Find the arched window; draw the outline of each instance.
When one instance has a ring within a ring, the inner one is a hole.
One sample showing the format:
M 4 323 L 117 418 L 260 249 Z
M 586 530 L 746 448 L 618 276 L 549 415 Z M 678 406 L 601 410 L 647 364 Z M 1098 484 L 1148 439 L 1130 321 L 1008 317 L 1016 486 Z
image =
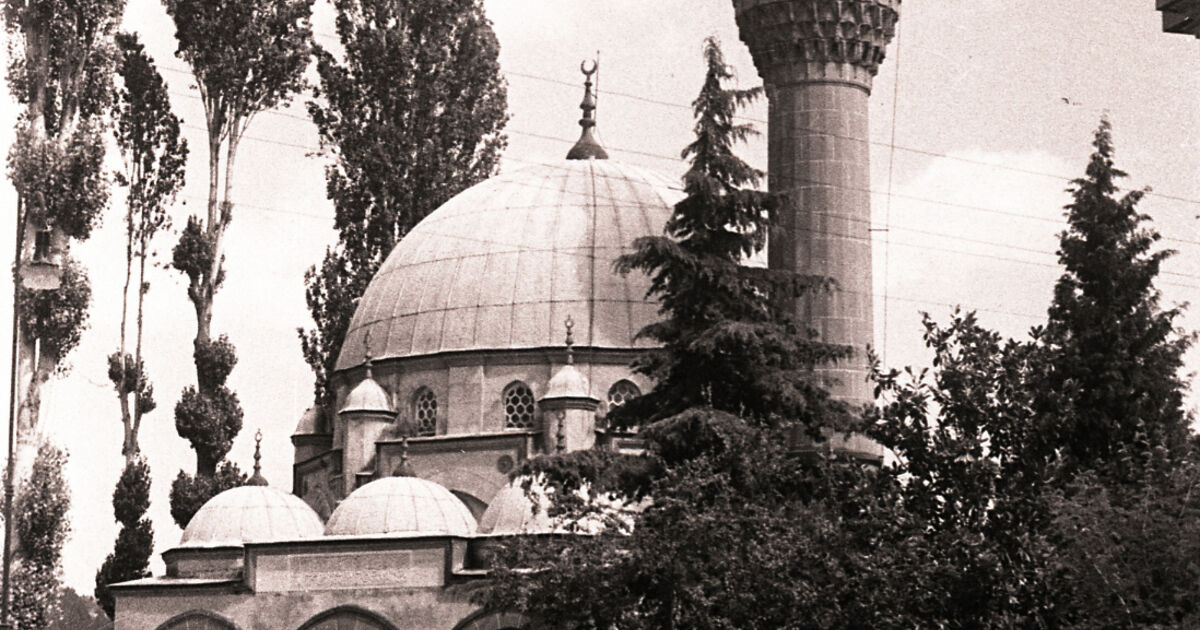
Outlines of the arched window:
M 505 429 L 529 429 L 534 427 L 535 401 L 531 390 L 528 385 L 520 381 L 514 381 L 503 389 L 502 400 L 505 416 Z
M 238 630 L 237 626 L 230 621 L 216 614 L 200 610 L 192 610 L 173 617 L 159 626 L 156 630 Z
M 620 406 L 632 399 L 641 396 L 641 391 L 634 383 L 628 380 L 620 380 L 612 385 L 609 390 L 607 396 L 607 401 L 608 409 L 612 409 Z
M 437 434 L 437 417 L 438 405 L 436 395 L 427 387 L 421 387 L 414 394 L 412 400 L 412 415 L 414 422 L 415 436 L 432 436 Z
M 531 622 L 528 618 L 518 613 L 508 612 L 480 612 L 463 619 L 453 630 L 519 630 L 524 628 Z
M 298 630 L 395 630 L 396 627 L 377 614 L 354 606 L 341 606 L 316 615 L 301 626 Z

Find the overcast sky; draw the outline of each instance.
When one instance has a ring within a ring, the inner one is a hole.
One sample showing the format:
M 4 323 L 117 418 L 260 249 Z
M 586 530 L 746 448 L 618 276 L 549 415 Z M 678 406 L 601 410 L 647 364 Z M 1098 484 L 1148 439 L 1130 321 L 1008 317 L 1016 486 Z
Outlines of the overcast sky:
M 876 344 L 892 367 L 923 362 L 919 311 L 945 321 L 954 304 L 979 311 L 983 323 L 1016 337 L 1043 320 L 1057 270 L 1054 256 L 1068 179 L 1082 174 L 1101 113 L 1113 121 L 1118 166 L 1132 174 L 1128 185 L 1154 187 L 1141 206 L 1177 254 L 1159 279 L 1166 303 L 1200 302 L 1200 41 L 1162 33 L 1153 1 L 1096 4 L 1095 0 L 927 0 L 903 5 L 900 31 L 877 78 L 871 104 L 873 219 L 875 240 Z M 678 176 L 684 169 L 676 157 L 691 135 L 690 103 L 702 80 L 701 41 L 717 34 L 744 87 L 761 83 L 737 33 L 729 0 L 558 0 L 543 2 L 490 0 L 485 3 L 501 44 L 501 65 L 508 78 L 510 113 L 505 169 L 562 158 L 578 134 L 579 61 L 601 51 L 599 133 L 613 158 Z M 301 96 L 288 109 L 258 115 L 238 153 L 234 220 L 226 239 L 227 282 L 216 298 L 213 331 L 230 334 L 240 358 L 230 380 L 245 409 L 245 426 L 230 455 L 249 470 L 255 428 L 264 430 L 264 472 L 276 488 L 290 489 L 292 449 L 288 436 L 311 399 L 312 377 L 299 352 L 295 329 L 311 325 L 303 300 L 303 273 L 335 239 L 314 129 L 304 116 Z M 74 251 L 90 270 L 94 294 L 90 329 L 70 360 L 75 370 L 44 395 L 43 419 L 50 438 L 69 449 L 73 532 L 66 549 L 66 582 L 87 594 L 116 533 L 109 498 L 121 465 L 119 412 L 103 362 L 117 344 L 123 253 L 119 192 L 101 230 Z M 152 509 L 158 552 L 176 544 L 179 534 L 168 514 L 168 486 L 180 469 L 193 470 L 193 451 L 174 432 L 172 410 L 182 388 L 195 379 L 190 354 L 195 321 L 179 273 L 154 270 L 147 302 L 146 360 L 160 406 L 142 427 L 141 441 L 154 475 Z M 130 0 L 125 28 L 139 32 L 161 68 L 192 148 L 187 186 L 173 211 L 177 223 L 203 207 L 207 182 L 203 114 L 185 65 L 174 57 L 173 26 L 158 1 Z M 336 44 L 329 6 L 317 3 L 315 26 L 318 44 Z M 5 97 L 0 139 L 10 144 L 17 108 Z M 745 146 L 746 158 L 765 169 L 765 137 Z M 12 242 L 11 221 L 0 222 L 0 242 Z M 1200 327 L 1195 311 L 1179 322 L 1190 331 Z M 5 207 L 16 207 L 11 186 L 2 186 Z M 765 118 L 765 103 L 745 113 L 754 120 Z M 156 241 L 168 256 L 175 234 Z M 1200 352 L 1191 352 L 1189 369 L 1200 369 Z

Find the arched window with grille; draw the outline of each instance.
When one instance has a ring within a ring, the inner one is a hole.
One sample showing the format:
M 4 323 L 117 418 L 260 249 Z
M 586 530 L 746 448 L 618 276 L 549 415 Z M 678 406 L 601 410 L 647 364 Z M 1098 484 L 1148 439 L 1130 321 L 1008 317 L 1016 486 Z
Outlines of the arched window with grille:
M 414 430 L 416 436 L 436 436 L 438 424 L 437 420 L 438 404 L 436 396 L 432 390 L 427 387 L 420 387 L 414 394 L 412 398 L 412 417 L 414 421 Z
M 502 395 L 502 403 L 504 411 L 506 429 L 529 429 L 534 428 L 536 404 L 532 391 L 524 382 L 514 381 L 504 388 Z
M 607 398 L 607 408 L 611 410 L 624 404 L 634 398 L 641 396 L 641 391 L 634 383 L 628 380 L 620 380 L 613 384 L 608 391 Z

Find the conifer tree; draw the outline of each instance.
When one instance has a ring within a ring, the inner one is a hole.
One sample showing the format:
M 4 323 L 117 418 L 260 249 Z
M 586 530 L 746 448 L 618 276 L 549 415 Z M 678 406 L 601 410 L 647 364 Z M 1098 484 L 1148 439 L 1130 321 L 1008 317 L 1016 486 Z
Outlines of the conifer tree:
M 609 527 L 595 536 L 515 541 L 499 549 L 494 585 L 478 598 L 488 608 L 527 611 L 538 628 L 780 628 L 804 618 L 826 628 L 852 618 L 863 627 L 879 626 L 922 605 L 922 599 L 904 600 L 897 590 L 871 588 L 880 574 L 864 574 L 856 566 L 870 549 L 888 543 L 895 566 L 921 566 L 932 554 L 887 504 L 868 491 L 877 481 L 849 466 L 845 472 L 792 454 L 786 438 L 797 425 L 814 438 L 823 426 L 849 427 L 852 418 L 817 385 L 811 367 L 846 350 L 817 343 L 788 320 L 778 292 L 821 287 L 821 279 L 792 277 L 741 264 L 764 246 L 775 199 L 753 187 L 762 175 L 733 154 L 733 146 L 754 131 L 734 121 L 736 110 L 759 92 L 725 88 L 732 74 L 715 39 L 705 44 L 706 79 L 694 106 L 696 139 L 683 152 L 692 164 L 684 178 L 685 199 L 678 203 L 663 235 L 635 240 L 635 251 L 617 261 L 621 272 L 646 271 L 652 278 L 650 293 L 661 300 L 663 319 L 640 332 L 663 345 L 634 364 L 636 369 L 656 379 L 655 389 L 610 413 L 618 426 L 642 426 L 649 453 L 643 456 L 620 455 L 601 449 L 536 458 L 519 467 L 519 475 L 545 480 L 553 502 L 548 512 L 567 527 L 612 511 L 613 495 L 629 502 L 650 494 L 654 502 L 623 528 L 617 515 L 606 520 Z M 886 531 L 872 529 L 875 517 L 893 522 Z
M 358 299 L 394 245 L 421 219 L 462 190 L 493 175 L 506 142 L 501 132 L 507 120 L 506 88 L 498 66 L 499 45 L 479 0 L 336 0 L 337 28 L 343 54 L 317 49 L 319 84 L 308 107 L 323 145 L 335 160 L 326 169 L 326 193 L 335 205 L 338 244 L 328 250 L 322 263 L 306 272 L 306 299 L 316 327 L 299 331 L 303 355 L 316 374 L 315 395 L 318 408 L 328 413 L 333 398 L 328 384 Z
M 821 289 L 825 280 L 748 266 L 742 262 L 763 248 L 777 202 L 772 195 L 755 188 L 764 174 L 734 155 L 733 146 L 756 133 L 750 125 L 735 122 L 736 110 L 761 94 L 761 88 L 742 90 L 723 87 L 733 76 L 715 39 L 708 39 L 704 52 L 708 70 L 701 92 L 694 102 L 695 138 L 681 153 L 691 164 L 683 179 L 686 198 L 677 204 L 662 236 L 642 236 L 634 242 L 635 251 L 617 260 L 621 273 L 640 271 L 651 275 L 650 294 L 659 299 L 664 320 L 646 326 L 638 335 L 659 342 L 664 350 L 648 353 L 634 364 L 636 370 L 654 379 L 655 389 L 617 409 L 615 423 L 644 426 L 698 409 L 735 416 L 758 428 L 777 428 L 785 424 L 798 424 L 816 439 L 822 425 L 844 430 L 852 420 L 811 377 L 812 366 L 845 355 L 846 349 L 813 341 L 772 298 L 785 292 Z
M 214 339 L 211 329 L 214 297 L 225 279 L 223 239 L 233 217 L 233 174 L 238 145 L 255 115 L 287 101 L 304 84 L 303 75 L 311 54 L 311 0 L 163 0 L 176 28 L 177 55 L 191 66 L 205 112 L 208 141 L 209 191 L 205 217 L 190 216 L 173 251 L 173 266 L 188 277 L 188 297 L 194 307 L 197 327 L 193 347 L 197 384 L 186 388 L 175 408 L 176 431 L 191 443 L 197 458 L 195 477 L 181 472 L 172 486 L 172 514 L 182 527 L 202 503 L 242 475 L 234 469 L 219 473 L 218 469 L 242 426 L 242 411 L 237 396 L 225 383 L 237 360 L 234 346 L 224 334 Z
M 1055 350 L 1054 369 L 1042 390 L 1047 394 L 1047 411 L 1059 420 L 1047 429 L 1070 471 L 1100 466 L 1139 441 L 1178 452 L 1185 443 L 1189 418 L 1183 406 L 1182 357 L 1193 338 L 1176 333 L 1175 323 L 1181 312 L 1179 307 L 1162 308 L 1154 281 L 1172 250 L 1154 249 L 1161 236 L 1149 224 L 1150 218 L 1136 209 L 1145 192 L 1136 189 L 1118 197 L 1117 182 L 1127 174 L 1114 166 L 1114 151 L 1109 120 L 1103 118 L 1094 136 L 1094 149 L 1084 177 L 1074 180 L 1070 189 L 1073 199 L 1066 209 L 1068 228 L 1060 234 L 1059 260 L 1065 271 L 1056 284 L 1043 341 Z

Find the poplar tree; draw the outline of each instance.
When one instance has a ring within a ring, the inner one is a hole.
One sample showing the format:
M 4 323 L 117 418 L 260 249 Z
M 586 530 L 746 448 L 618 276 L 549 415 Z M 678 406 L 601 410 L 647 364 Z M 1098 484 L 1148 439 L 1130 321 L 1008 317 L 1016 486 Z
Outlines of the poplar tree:
M 122 451 L 126 463 L 113 494 L 114 516 L 121 526 L 114 548 L 96 574 L 96 598 L 110 619 L 113 614 L 113 599 L 107 584 L 146 577 L 153 548 L 153 528 L 146 514 L 149 507 L 150 477 L 147 462 L 139 456 L 138 434 L 143 415 L 154 410 L 153 389 L 145 371 L 142 351 L 144 299 L 149 287 L 145 277 L 146 263 L 151 254 L 151 240 L 167 223 L 166 207 L 182 186 L 187 152 L 186 142 L 180 138 L 180 120 L 172 113 L 165 83 L 135 35 L 124 33 L 117 36 L 121 54 L 118 72 L 121 82 L 113 108 L 117 144 L 122 153 L 125 169 L 118 181 L 128 187 L 126 215 L 125 279 L 122 294 L 122 313 L 119 350 L 108 358 L 109 376 L 119 397 L 124 437 Z M 135 343 L 132 356 L 126 349 L 129 292 L 136 265 Z
M 319 85 L 308 108 L 324 149 L 334 158 L 326 170 L 326 194 L 334 203 L 338 243 L 327 250 L 322 264 L 306 271 L 306 300 L 316 328 L 299 331 L 303 356 L 316 375 L 315 396 L 318 407 L 329 413 L 333 395 L 328 383 L 357 302 L 393 246 L 421 219 L 464 189 L 494 174 L 506 141 L 501 132 L 507 120 L 506 88 L 498 64 L 499 45 L 479 0 L 336 0 L 337 30 L 343 50 L 337 55 L 317 47 Z
M 69 510 L 70 506 L 70 491 L 62 472 L 68 456 L 54 445 L 43 443 L 39 448 L 31 469 L 30 475 L 20 486 L 14 508 L 14 531 L 19 550 L 12 572 L 12 591 L 11 614 L 16 630 L 42 630 L 59 616 L 59 591 L 62 583 L 61 572 L 62 547 L 70 530 Z
M 228 462 L 218 470 L 242 424 L 242 411 L 237 396 L 225 383 L 236 362 L 236 348 L 224 334 L 214 338 L 211 329 L 214 299 L 225 278 L 223 240 L 233 217 L 232 187 L 238 144 L 255 115 L 284 103 L 304 85 L 303 74 L 311 55 L 311 0 L 165 0 L 164 4 L 176 27 L 177 55 L 190 65 L 204 109 L 208 143 L 209 191 L 205 216 L 190 216 L 173 251 L 172 265 L 188 277 L 187 293 L 197 317 L 194 350 L 197 384 L 186 387 L 174 411 L 178 434 L 189 441 L 197 456 L 195 477 L 181 471 L 172 488 L 172 515 L 182 527 L 203 502 L 242 477 Z
M 7 76 L 12 96 L 24 107 L 18 119 L 16 137 L 8 155 L 8 174 L 18 194 L 16 218 L 18 264 L 14 274 L 20 322 L 18 349 L 19 403 L 17 422 L 17 475 L 27 472 L 35 453 L 42 385 L 52 376 L 67 371 L 66 357 L 78 343 L 86 324 L 90 287 L 85 271 L 69 257 L 70 242 L 87 240 L 108 202 L 109 182 L 104 167 L 103 120 L 111 90 L 113 52 L 112 37 L 124 7 L 123 0 L 5 0 L 3 8 L 11 55 Z M 32 268 L 27 259 L 34 248 L 27 235 L 38 229 L 54 235 L 52 250 L 61 257 L 62 275 L 58 288 L 47 290 L 21 288 L 23 276 Z

